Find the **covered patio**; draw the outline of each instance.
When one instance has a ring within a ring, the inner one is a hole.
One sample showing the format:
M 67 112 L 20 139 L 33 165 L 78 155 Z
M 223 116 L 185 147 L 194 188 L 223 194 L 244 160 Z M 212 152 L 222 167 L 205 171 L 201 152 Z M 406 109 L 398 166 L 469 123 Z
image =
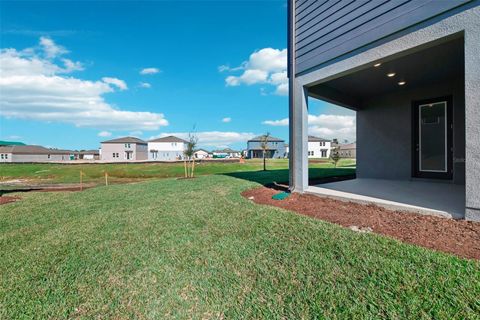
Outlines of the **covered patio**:
M 370 179 L 366 178 L 358 178 L 358 179 L 322 184 L 308 187 L 306 191 L 308 193 L 344 200 L 362 203 L 372 203 L 389 209 L 436 215 L 450 218 L 459 219 L 464 217 L 465 203 L 465 186 L 456 184 L 426 181 L 404 180 Z
M 303 192 L 364 203 L 372 203 L 388 208 L 460 219 L 466 216 L 466 166 L 466 131 L 464 38 L 462 33 L 457 33 L 371 62 L 326 78 L 315 80 L 311 75 L 305 76 L 310 83 L 302 88 L 308 96 L 354 110 L 357 116 L 357 179 L 312 186 L 304 185 Z M 298 167 L 306 167 L 305 155 L 302 151 L 302 158 L 296 158 Z M 307 173 L 299 171 L 296 181 L 308 181 L 300 175 Z M 302 130 L 307 128 L 306 118 L 302 118 Z M 308 109 L 307 99 L 299 100 Z M 297 184 L 298 191 L 303 187 Z

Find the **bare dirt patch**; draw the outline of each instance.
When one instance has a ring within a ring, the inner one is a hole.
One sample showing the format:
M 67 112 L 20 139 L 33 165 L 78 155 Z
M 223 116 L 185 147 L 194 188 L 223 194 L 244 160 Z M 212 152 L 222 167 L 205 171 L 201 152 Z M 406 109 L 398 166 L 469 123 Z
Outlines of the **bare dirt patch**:
M 9 203 L 14 202 L 20 199 L 20 197 L 12 196 L 0 196 L 0 205 L 6 204 Z
M 272 195 L 279 193 L 278 189 L 262 187 L 249 190 L 242 193 L 244 197 L 260 204 L 265 204 L 279 207 L 316 218 L 338 224 L 351 229 L 366 230 L 395 238 L 401 241 L 418 245 L 428 248 L 453 254 L 466 258 L 475 259 L 480 259 L 480 223 L 461 220 L 456 220 L 444 218 L 390 210 L 374 205 L 367 205 L 311 195 L 292 194 L 284 200 L 273 200 Z

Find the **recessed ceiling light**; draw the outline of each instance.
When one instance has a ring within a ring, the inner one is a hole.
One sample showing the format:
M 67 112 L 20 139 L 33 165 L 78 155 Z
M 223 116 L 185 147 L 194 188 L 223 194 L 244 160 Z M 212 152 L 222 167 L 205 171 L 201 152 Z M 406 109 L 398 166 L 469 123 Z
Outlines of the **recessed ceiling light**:
M 381 66 L 381 63 L 378 63 L 374 64 L 374 67 L 378 67 Z
M 393 77 L 397 74 L 395 73 L 388 73 L 387 76 L 389 77 Z
M 398 85 L 402 86 L 406 84 L 406 82 L 405 81 L 401 81 L 397 83 L 399 84 Z

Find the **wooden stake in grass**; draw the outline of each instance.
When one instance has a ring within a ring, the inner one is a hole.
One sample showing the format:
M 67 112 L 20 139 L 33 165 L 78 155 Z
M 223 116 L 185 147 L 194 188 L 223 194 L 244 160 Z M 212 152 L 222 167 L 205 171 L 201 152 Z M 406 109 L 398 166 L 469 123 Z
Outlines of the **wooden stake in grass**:
M 192 158 L 192 162 L 193 160 L 192 165 L 191 176 L 193 177 L 194 176 L 195 164 L 195 160 L 196 159 Z
M 84 171 L 80 170 L 80 191 L 83 191 L 83 172 Z
M 105 185 L 108 186 L 108 172 L 105 171 Z

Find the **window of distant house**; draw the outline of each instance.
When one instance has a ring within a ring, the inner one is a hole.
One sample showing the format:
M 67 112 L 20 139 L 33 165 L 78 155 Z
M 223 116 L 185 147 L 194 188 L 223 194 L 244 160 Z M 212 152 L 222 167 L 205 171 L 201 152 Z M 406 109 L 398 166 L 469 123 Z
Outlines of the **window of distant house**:
M 49 160 L 51 157 L 51 155 L 49 154 L 47 156 Z
M 327 157 L 327 150 L 321 150 L 321 157 Z
M 4 159 L 4 154 L 1 154 L 1 159 Z

